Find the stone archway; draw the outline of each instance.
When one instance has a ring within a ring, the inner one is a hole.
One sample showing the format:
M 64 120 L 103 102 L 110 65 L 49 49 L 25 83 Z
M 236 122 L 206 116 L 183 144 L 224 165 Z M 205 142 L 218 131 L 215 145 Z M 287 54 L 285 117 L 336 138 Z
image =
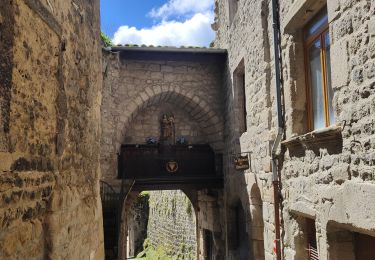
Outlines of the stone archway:
M 189 91 L 183 90 L 178 86 L 171 88 L 163 88 L 159 86 L 155 86 L 153 87 L 148 87 L 135 98 L 126 108 L 128 116 L 126 119 L 126 124 L 123 129 L 122 137 L 119 143 L 122 143 L 126 134 L 126 131 L 140 112 L 152 106 L 157 106 L 164 103 L 169 103 L 174 105 L 175 107 L 183 110 L 190 115 L 193 120 L 197 122 L 202 129 L 207 138 L 207 142 L 209 142 L 215 150 L 221 150 L 223 145 L 223 132 L 224 126 L 222 117 L 218 114 L 204 98 L 195 95 L 193 91 L 187 92 Z
M 134 213 L 131 209 L 139 200 L 139 195 L 143 193 L 138 191 L 134 191 L 129 194 L 125 199 L 124 197 L 121 215 L 121 225 L 120 227 L 118 247 L 119 248 L 118 255 L 118 260 L 126 260 L 128 256 L 129 248 L 128 249 L 129 244 L 127 239 L 133 239 L 129 233 L 129 225 L 132 225 L 133 220 L 130 219 Z M 185 197 L 189 200 L 189 204 L 193 207 L 191 209 L 191 213 L 195 223 L 197 224 L 198 220 L 198 215 L 197 213 L 199 209 L 198 205 L 197 192 L 192 190 L 180 190 L 180 193 L 184 194 Z M 196 251 L 200 250 L 199 249 L 199 244 L 198 227 L 197 225 L 193 227 L 196 233 Z M 179 190 L 170 190 L 168 191 L 155 191 L 158 192 L 173 192 L 173 191 L 177 192 Z M 179 205 L 183 207 L 187 205 Z
M 142 142 L 147 135 L 138 128 L 139 124 L 145 124 L 144 117 L 148 115 L 149 118 L 154 116 L 154 122 L 157 126 L 159 123 L 160 112 L 166 112 L 162 110 L 166 103 L 177 115 L 181 115 L 185 114 L 191 122 L 196 124 L 200 134 L 205 143 L 208 143 L 218 151 L 221 151 L 223 136 L 223 124 L 219 117 L 205 100 L 189 93 L 183 92 L 180 88 L 170 89 L 163 91 L 156 87 L 156 89 L 147 88 L 144 92 L 140 93 L 133 103 L 128 106 L 126 112 L 132 109 L 126 122 L 127 122 L 121 137 L 118 141 L 118 144 L 123 144 L 140 141 Z M 119 239 L 119 259 L 126 259 L 126 239 L 128 230 L 127 227 L 128 223 L 126 218 L 127 214 L 126 209 L 129 209 L 133 200 L 138 195 L 138 191 L 130 194 L 130 198 L 123 202 L 123 207 L 122 218 Z M 202 199 L 195 190 L 187 189 L 183 191 L 189 198 L 192 203 L 197 219 L 200 215 L 198 213 L 200 209 L 197 202 Z M 133 130 L 141 134 L 142 138 L 138 140 L 127 140 L 128 136 L 134 136 Z M 201 250 L 199 241 L 201 238 L 197 233 L 197 250 Z M 152 109 L 161 107 L 162 109 L 156 111 Z M 198 218 L 197 220 L 197 231 L 198 229 Z M 133 105 L 138 102 L 137 106 Z M 151 130 L 156 129 L 151 127 Z
M 207 51 L 201 55 L 197 55 L 192 51 L 173 53 L 159 49 L 139 52 L 135 49 L 120 49 L 118 53 L 105 53 L 104 58 L 105 70 L 103 92 L 103 102 L 101 110 L 103 131 L 101 143 L 101 157 L 102 179 L 112 184 L 115 189 L 120 190 L 121 182 L 118 178 L 118 153 L 122 153 L 122 147 L 127 145 L 136 148 L 140 145 L 146 145 L 145 139 L 149 136 L 160 136 L 160 115 L 165 112 L 174 114 L 176 120 L 177 136 L 188 136 L 189 144 L 195 147 L 209 146 L 212 158 L 224 151 L 224 114 L 222 86 L 222 77 L 224 70 L 222 61 L 227 57 L 225 53 Z M 182 190 L 191 198 L 198 219 L 202 219 L 208 209 L 202 209 L 202 205 L 212 205 L 212 199 L 205 195 L 208 191 L 197 191 L 202 188 L 190 188 Z M 123 210 L 122 215 L 126 217 L 126 209 L 130 206 L 126 199 L 122 206 Z M 123 246 L 119 248 L 121 259 L 124 259 L 126 251 Z M 222 167 L 212 164 L 212 172 L 220 172 Z M 121 233 L 126 234 L 124 227 L 126 219 L 122 219 Z M 220 224 L 216 224 L 215 232 L 220 234 Z M 214 226 L 210 221 L 205 220 L 205 226 Z M 123 239 L 126 235 L 120 235 L 120 244 L 124 245 Z M 197 223 L 197 229 L 202 227 Z M 212 215 L 211 211 L 205 215 Z
M 148 113 L 151 107 L 158 107 L 164 104 L 169 104 L 176 109 L 184 112 L 193 121 L 199 126 L 199 128 L 203 135 L 204 143 L 209 143 L 215 152 L 222 152 L 224 144 L 223 140 L 224 130 L 224 125 L 222 116 L 218 114 L 217 109 L 213 108 L 204 98 L 201 98 L 191 92 L 185 91 L 178 87 L 170 89 L 163 89 L 160 87 L 156 86 L 152 88 L 148 87 L 129 103 L 124 110 L 126 117 L 123 121 L 120 134 L 115 134 L 113 144 L 105 153 L 102 151 L 102 169 L 106 180 L 113 179 L 117 176 L 117 154 L 122 144 L 126 143 L 126 138 L 129 130 L 136 120 L 138 116 L 144 112 Z M 106 172 L 110 172 L 107 177 Z

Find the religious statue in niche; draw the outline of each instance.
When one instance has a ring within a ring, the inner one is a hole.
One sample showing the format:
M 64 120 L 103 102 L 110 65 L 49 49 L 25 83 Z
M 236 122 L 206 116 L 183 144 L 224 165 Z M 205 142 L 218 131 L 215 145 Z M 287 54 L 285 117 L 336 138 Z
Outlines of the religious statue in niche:
M 175 120 L 173 115 L 172 114 L 170 115 L 165 114 L 162 116 L 161 123 L 161 134 L 160 138 L 161 144 L 168 145 L 174 145 L 175 143 Z

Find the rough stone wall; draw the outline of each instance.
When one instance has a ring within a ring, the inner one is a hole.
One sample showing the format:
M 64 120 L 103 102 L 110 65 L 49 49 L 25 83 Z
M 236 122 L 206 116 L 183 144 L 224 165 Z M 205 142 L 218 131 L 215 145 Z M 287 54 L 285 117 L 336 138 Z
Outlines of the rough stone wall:
M 332 44 L 331 51 L 332 83 L 334 94 L 333 104 L 336 124 L 342 129 L 340 134 L 323 143 L 319 143 L 319 138 L 313 139 L 314 145 L 307 145 L 302 149 L 294 147 L 288 147 L 282 172 L 283 184 L 285 228 L 287 227 L 285 237 L 285 255 L 287 259 L 299 259 L 304 252 L 300 238 L 294 236 L 296 230 L 304 231 L 300 226 L 299 218 L 303 216 L 315 220 L 320 259 L 332 259 L 336 256 L 329 249 L 329 237 L 332 237 L 331 226 L 339 226 L 344 230 L 363 232 L 375 237 L 375 223 L 373 217 L 375 213 L 375 204 L 372 198 L 375 192 L 374 177 L 375 172 L 374 147 L 375 83 L 375 21 L 373 17 L 375 13 L 375 3 L 371 1 L 327 1 L 330 35 Z M 288 114 L 297 114 L 300 109 L 297 93 L 303 93 L 304 84 L 294 84 L 301 80 L 301 72 L 292 65 L 296 62 L 296 56 L 300 54 L 300 29 L 297 25 L 291 28 L 285 34 L 283 45 L 285 54 L 285 71 L 287 98 L 286 109 Z M 299 127 L 302 121 L 292 117 L 287 117 L 287 140 L 304 133 L 303 127 Z M 284 24 L 288 21 L 293 13 L 293 6 L 283 2 Z M 302 140 L 298 145 L 304 145 Z
M 127 256 L 132 257 L 136 256 L 143 251 L 143 245 L 147 236 L 148 225 L 149 215 L 149 197 L 150 199 L 149 193 L 140 193 L 137 198 L 135 202 L 128 209 L 127 224 L 128 222 L 128 237 Z
M 368 234 L 374 236 L 375 223 L 373 218 L 375 207 L 372 199 L 375 189 L 373 180 L 375 171 L 373 154 L 374 150 L 374 52 L 374 22 L 375 2 L 367 0 L 349 1 L 342 0 L 314 1 L 298 0 L 296 1 L 281 1 L 281 18 L 286 131 L 282 169 L 283 219 L 284 223 L 283 238 L 285 259 L 302 259 L 306 253 L 304 240 L 307 237 L 303 226 L 304 218 L 315 219 L 320 259 L 333 259 L 333 253 L 329 256 L 329 239 L 331 230 L 343 229 Z M 265 259 L 273 259 L 272 252 L 274 236 L 273 213 L 269 158 L 269 146 L 275 136 L 276 122 L 272 49 L 273 45 L 270 1 L 238 1 L 239 7 L 230 25 L 227 0 L 217 0 L 216 5 L 217 16 L 214 26 L 218 31 L 214 46 L 228 49 L 227 86 L 227 103 L 225 136 L 228 136 L 227 145 L 235 151 L 252 151 L 251 160 L 252 168 L 244 173 L 234 173 L 230 165 L 230 156 L 226 161 L 226 205 L 230 205 L 237 200 L 232 194 L 240 193 L 242 203 L 247 211 L 248 231 L 257 218 L 253 213 L 251 204 L 246 197 L 252 198 L 251 191 L 255 183 L 260 187 L 261 201 L 264 226 Z M 303 25 L 327 3 L 330 26 L 332 82 L 334 93 L 333 105 L 335 112 L 336 128 L 326 130 L 325 140 L 319 139 L 319 133 L 297 137 L 307 133 L 306 93 L 302 35 Z M 244 60 L 248 127 L 247 133 L 238 133 L 239 125 L 235 116 L 238 102 L 236 95 L 240 91 L 236 86 L 233 74 L 242 59 Z M 235 259 L 235 252 L 228 247 L 228 259 Z M 231 222 L 227 218 L 227 233 Z
M 101 212 L 99 193 L 99 156 L 101 68 L 99 37 L 99 1 L 64 1 L 16 0 L 0 2 L 0 5 L 0 141 L 0 259 L 100 259 L 104 258 Z
M 160 132 L 159 120 L 163 113 L 175 113 L 177 120 L 176 124 L 177 130 L 176 137 L 186 135 L 191 142 L 202 142 L 209 143 L 217 150 L 222 149 L 223 132 L 222 117 L 221 73 L 222 69 L 220 63 L 208 60 L 192 61 L 181 59 L 177 61 L 168 59 L 169 54 L 164 52 L 165 60 L 140 60 L 124 58 L 118 53 L 110 53 L 104 52 L 104 69 L 105 74 L 104 81 L 102 113 L 102 124 L 103 132 L 101 142 L 101 166 L 104 178 L 108 181 L 113 181 L 117 175 L 117 153 L 121 144 L 130 143 L 145 143 L 145 138 L 149 136 L 158 136 Z
M 216 1 L 216 22 L 214 27 L 218 28 L 214 47 L 224 48 L 228 49 L 228 58 L 225 87 L 226 91 L 225 132 L 226 139 L 225 164 L 225 220 L 227 259 L 239 259 L 240 249 L 230 243 L 239 235 L 232 231 L 236 220 L 231 213 L 240 202 L 245 210 L 246 227 L 244 227 L 249 237 L 249 246 L 252 259 L 265 259 L 271 259 L 273 252 L 274 227 L 273 220 L 273 201 L 270 162 L 270 142 L 274 137 L 275 129 L 274 90 L 272 79 L 270 44 L 270 36 L 271 30 L 269 1 L 238 1 L 238 8 L 232 22 L 229 21 L 229 1 Z M 233 154 L 241 152 L 250 152 L 251 168 L 244 172 L 235 172 L 233 165 Z M 244 94 L 246 95 L 247 132 L 241 133 L 242 114 L 241 102 Z M 245 94 L 236 83 L 236 69 L 241 67 L 245 76 Z
M 177 191 L 154 191 L 150 192 L 149 208 L 150 207 L 148 223 L 147 236 L 151 245 L 155 248 L 162 247 L 172 256 L 178 256 L 178 259 L 196 259 L 197 244 L 196 227 L 196 215 L 192 204 L 187 196 L 181 191 L 175 190 Z

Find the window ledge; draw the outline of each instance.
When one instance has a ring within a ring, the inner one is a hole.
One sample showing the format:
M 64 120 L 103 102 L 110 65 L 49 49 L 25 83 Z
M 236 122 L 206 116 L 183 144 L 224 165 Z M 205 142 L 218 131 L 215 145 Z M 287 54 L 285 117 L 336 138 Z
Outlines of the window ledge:
M 339 125 L 334 125 L 326 128 L 318 129 L 313 131 L 299 136 L 293 137 L 282 142 L 282 144 L 290 150 L 290 151 L 303 149 L 304 150 L 308 149 L 313 150 L 319 150 L 319 148 L 342 148 L 342 127 Z

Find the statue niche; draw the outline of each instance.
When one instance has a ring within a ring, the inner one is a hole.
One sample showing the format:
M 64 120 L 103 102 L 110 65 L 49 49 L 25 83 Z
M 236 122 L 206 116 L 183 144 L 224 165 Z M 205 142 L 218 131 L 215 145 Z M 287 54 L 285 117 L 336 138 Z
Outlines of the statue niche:
M 173 115 L 172 114 L 170 115 L 165 114 L 162 116 L 161 123 L 161 128 L 160 143 L 163 145 L 175 145 L 175 120 Z

